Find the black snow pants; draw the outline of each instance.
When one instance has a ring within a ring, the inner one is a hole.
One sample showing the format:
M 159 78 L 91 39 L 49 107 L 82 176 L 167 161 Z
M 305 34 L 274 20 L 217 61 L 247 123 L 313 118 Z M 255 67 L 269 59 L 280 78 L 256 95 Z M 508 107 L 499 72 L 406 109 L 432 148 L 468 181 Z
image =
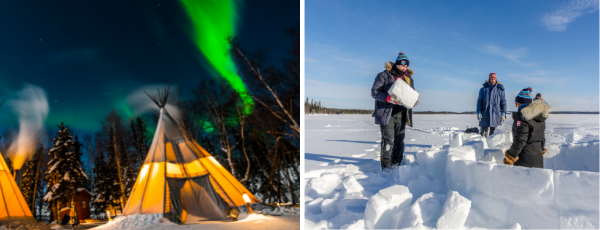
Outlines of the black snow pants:
M 402 162 L 405 145 L 404 141 L 405 137 L 405 130 L 406 122 L 402 119 L 404 112 L 399 112 L 392 115 L 387 125 L 382 125 L 380 126 L 382 138 L 381 143 L 381 152 L 380 157 L 382 169 L 392 168 L 398 165 Z

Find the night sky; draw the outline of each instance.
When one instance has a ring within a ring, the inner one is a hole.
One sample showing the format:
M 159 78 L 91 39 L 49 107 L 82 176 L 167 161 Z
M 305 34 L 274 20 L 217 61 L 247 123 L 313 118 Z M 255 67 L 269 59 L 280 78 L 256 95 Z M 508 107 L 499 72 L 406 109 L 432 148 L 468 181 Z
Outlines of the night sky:
M 15 92 L 23 88 L 24 84 L 31 84 L 41 87 L 46 91 L 50 107 L 46 127 L 54 129 L 63 121 L 73 129 L 80 132 L 94 132 L 100 128 L 100 123 L 113 107 L 125 116 L 131 113 L 125 100 L 126 96 L 141 86 L 166 84 L 180 87 L 180 99 L 190 97 L 200 78 L 211 76 L 202 63 L 202 55 L 193 42 L 191 32 L 191 22 L 180 1 L 173 0 L 165 1 L 146 0 L 142 1 L 79 1 L 5 1 L 0 9 L 0 100 L 14 98 Z M 294 27 L 299 28 L 300 4 L 298 0 L 280 1 L 255 0 L 238 2 L 239 18 L 236 35 L 242 47 L 251 52 L 261 48 L 268 48 L 271 64 L 279 64 L 282 58 L 288 58 L 292 40 L 285 32 L 286 28 Z M 17 120 L 5 104 L 0 109 L 0 135 L 10 128 L 17 128 Z

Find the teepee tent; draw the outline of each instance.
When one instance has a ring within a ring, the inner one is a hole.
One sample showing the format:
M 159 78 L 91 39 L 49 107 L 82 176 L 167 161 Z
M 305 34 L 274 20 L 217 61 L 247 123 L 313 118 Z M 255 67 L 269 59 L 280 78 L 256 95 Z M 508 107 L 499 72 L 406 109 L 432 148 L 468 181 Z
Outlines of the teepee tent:
M 206 220 L 229 220 L 241 213 L 239 207 L 251 202 L 261 202 L 224 168 L 185 131 L 169 114 L 165 108 L 169 90 L 169 87 L 152 95 L 147 93 L 160 109 L 160 116 L 152 143 L 124 210 L 124 215 L 161 213 L 172 221 L 182 223 L 189 223 Z
M 17 186 L 4 159 L 0 153 L 0 220 L 6 220 L 22 218 L 33 218 L 32 214 L 20 190 Z
M 22 218 L 29 218 L 33 219 L 33 216 L 20 190 L 17 186 L 4 159 L 0 152 L 0 220 L 8 220 Z M 0 105 L 0 106 L 4 103 L 4 99 Z

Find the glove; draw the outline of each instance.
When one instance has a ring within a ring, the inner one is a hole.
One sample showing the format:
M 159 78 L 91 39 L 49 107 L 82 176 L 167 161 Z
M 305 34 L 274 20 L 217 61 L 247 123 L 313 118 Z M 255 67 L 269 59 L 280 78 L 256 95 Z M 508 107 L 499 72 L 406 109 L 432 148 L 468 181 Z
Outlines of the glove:
M 387 103 L 391 103 L 396 105 L 400 105 L 401 103 L 402 102 L 398 99 L 390 97 L 392 96 L 390 95 L 389 94 L 386 100 Z
M 482 116 L 481 112 L 478 112 L 477 115 L 478 121 L 481 121 L 482 120 Z
M 514 157 L 508 153 L 508 150 L 505 151 L 505 156 L 504 161 L 503 159 L 504 164 L 509 165 L 513 165 L 517 160 L 518 162 L 519 157 Z
M 543 149 L 542 154 L 544 155 L 545 154 L 547 150 L 545 149 Z

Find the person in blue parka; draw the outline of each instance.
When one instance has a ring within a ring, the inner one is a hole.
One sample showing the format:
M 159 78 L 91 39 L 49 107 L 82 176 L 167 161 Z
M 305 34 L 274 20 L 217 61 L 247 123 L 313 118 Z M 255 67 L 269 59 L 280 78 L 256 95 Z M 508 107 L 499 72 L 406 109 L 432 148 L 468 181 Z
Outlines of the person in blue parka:
M 485 136 L 493 135 L 495 128 L 500 125 L 506 118 L 507 106 L 505 96 L 505 89 L 503 85 L 497 81 L 497 77 L 495 73 L 490 73 L 488 81 L 485 82 L 479 92 L 477 103 L 477 115 L 479 122 L 479 126 L 482 126 L 481 135 Z

